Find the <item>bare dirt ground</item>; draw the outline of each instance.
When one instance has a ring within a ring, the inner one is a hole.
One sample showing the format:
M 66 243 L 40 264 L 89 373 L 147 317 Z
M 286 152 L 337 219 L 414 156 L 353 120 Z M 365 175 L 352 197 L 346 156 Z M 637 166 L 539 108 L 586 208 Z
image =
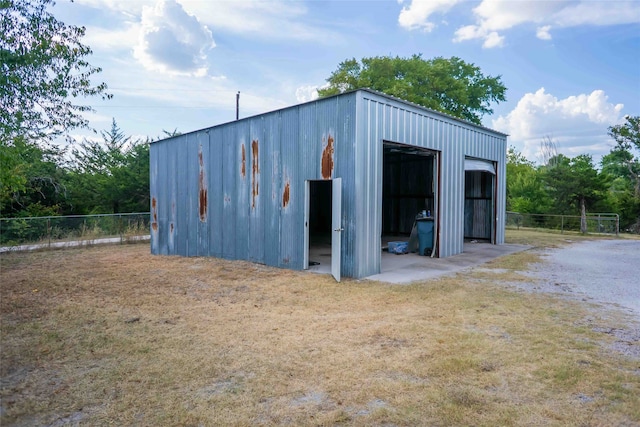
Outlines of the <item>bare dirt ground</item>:
M 348 280 L 336 284 L 330 276 L 281 270 L 243 262 L 214 259 L 151 256 L 143 244 L 0 255 L 0 426 L 151 425 L 363 425 L 372 426 L 457 425 L 607 425 L 640 426 L 640 359 L 612 348 L 618 340 L 613 331 L 629 329 L 629 312 L 545 293 L 525 291 L 513 285 L 543 286 L 544 280 L 521 273 L 543 261 L 542 247 L 565 245 L 565 237 L 520 234 L 512 242 L 532 244 L 536 249 L 499 258 L 479 268 L 453 276 L 405 285 Z

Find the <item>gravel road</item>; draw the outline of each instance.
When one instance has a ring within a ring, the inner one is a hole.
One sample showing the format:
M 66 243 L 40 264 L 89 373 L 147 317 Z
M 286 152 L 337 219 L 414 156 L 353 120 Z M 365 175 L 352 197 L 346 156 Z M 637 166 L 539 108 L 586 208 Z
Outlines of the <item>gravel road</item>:
M 534 266 L 530 271 L 531 276 L 542 280 L 538 290 L 542 292 L 557 292 L 571 294 L 579 298 L 595 302 L 613 304 L 630 313 L 635 319 L 640 320 L 640 240 L 594 240 L 571 244 L 563 248 L 547 250 L 543 255 L 545 262 Z

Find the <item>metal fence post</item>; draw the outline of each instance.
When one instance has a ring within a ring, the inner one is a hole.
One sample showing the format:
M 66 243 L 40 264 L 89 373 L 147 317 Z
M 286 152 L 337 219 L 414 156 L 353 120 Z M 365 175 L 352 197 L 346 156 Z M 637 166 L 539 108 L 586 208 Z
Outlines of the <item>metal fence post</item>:
M 564 228 L 564 215 L 562 215 L 561 218 L 561 234 L 563 234 Z
M 119 227 L 120 241 L 121 245 L 123 242 L 123 234 L 122 219 L 122 215 L 120 214 L 118 214 L 118 221 Z
M 47 218 L 47 228 L 48 244 L 49 249 L 51 245 L 51 219 L 49 218 Z
M 617 213 L 615 216 L 615 229 L 616 237 L 619 237 L 619 216 Z

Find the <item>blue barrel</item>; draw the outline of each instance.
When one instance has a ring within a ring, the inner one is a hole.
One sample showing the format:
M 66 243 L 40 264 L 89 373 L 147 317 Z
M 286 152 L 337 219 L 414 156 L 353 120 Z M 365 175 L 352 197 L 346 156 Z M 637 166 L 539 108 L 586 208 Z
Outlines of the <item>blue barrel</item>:
M 419 244 L 419 255 L 430 255 L 433 249 L 434 233 L 434 223 L 433 218 L 416 218 L 417 224 L 417 228 Z

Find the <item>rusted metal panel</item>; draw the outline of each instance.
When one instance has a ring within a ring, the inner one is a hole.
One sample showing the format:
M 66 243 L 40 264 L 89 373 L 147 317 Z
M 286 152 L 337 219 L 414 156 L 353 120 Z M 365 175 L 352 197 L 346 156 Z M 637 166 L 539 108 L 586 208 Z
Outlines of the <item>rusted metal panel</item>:
M 249 120 L 249 137 L 251 141 L 251 150 L 250 154 L 251 166 L 251 195 L 248 225 L 247 244 L 247 259 L 256 262 L 263 263 L 265 256 L 264 252 L 265 230 L 264 205 L 265 201 L 262 175 L 264 171 L 264 160 L 266 153 L 262 146 L 265 144 L 265 122 L 271 122 L 262 117 Z
M 236 206 L 236 213 L 234 229 L 228 230 L 236 237 L 234 258 L 239 259 L 248 260 L 250 240 L 249 235 L 249 226 L 252 197 L 252 190 L 253 180 L 251 171 L 248 168 L 246 175 L 242 176 L 241 171 L 236 167 L 236 173 L 234 177 L 236 184 L 236 191 L 237 199 L 233 202 Z M 234 147 L 234 164 L 239 166 L 241 157 L 241 146 L 244 145 L 247 149 L 248 153 L 247 164 L 251 165 L 251 148 L 252 140 L 249 120 L 242 120 L 229 125 L 233 130 L 232 135 Z
M 211 231 L 209 216 L 209 203 L 210 205 L 208 175 L 210 170 L 209 163 L 209 150 L 210 150 L 208 133 L 203 132 L 198 132 L 194 142 L 197 148 L 198 158 L 198 184 L 197 203 L 198 201 L 197 212 L 198 217 L 197 228 L 198 232 L 196 237 L 197 241 L 197 252 L 198 256 L 204 256 L 209 255 L 209 235 Z
M 329 132 L 326 137 L 326 142 L 323 136 L 323 147 L 321 165 L 321 174 L 323 179 L 331 179 L 333 175 L 334 163 L 334 143 L 335 139 Z
M 312 151 L 308 147 L 311 143 L 310 127 L 311 121 L 306 121 L 305 117 L 311 119 L 308 113 L 311 108 L 305 105 L 281 111 L 280 148 L 280 164 L 281 176 L 278 193 L 283 194 L 288 182 L 289 194 L 289 203 L 280 209 L 280 231 L 278 249 L 277 265 L 285 268 L 300 269 L 304 268 L 303 264 L 304 252 L 303 242 L 304 230 L 303 218 L 304 212 L 304 177 L 302 173 L 303 155 Z

